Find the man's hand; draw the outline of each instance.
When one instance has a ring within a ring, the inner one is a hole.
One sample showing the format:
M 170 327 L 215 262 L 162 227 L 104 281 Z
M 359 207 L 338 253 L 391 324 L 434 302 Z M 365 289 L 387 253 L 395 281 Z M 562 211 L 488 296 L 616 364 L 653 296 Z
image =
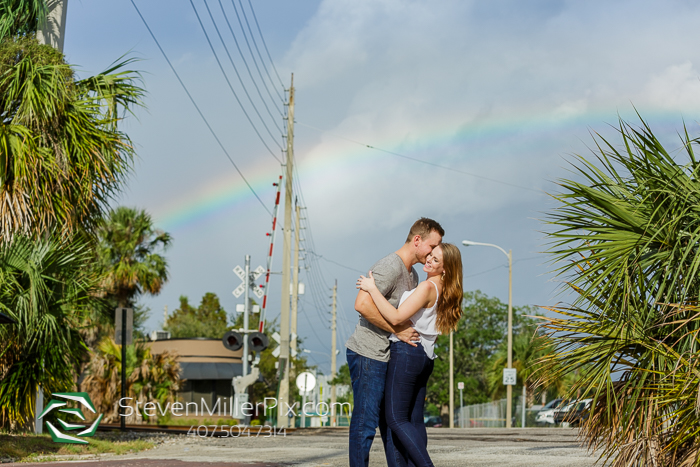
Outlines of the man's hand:
M 395 335 L 402 341 L 417 348 L 417 343 L 413 341 L 417 341 L 420 339 L 420 335 L 414 328 L 410 326 L 399 332 L 395 331 Z

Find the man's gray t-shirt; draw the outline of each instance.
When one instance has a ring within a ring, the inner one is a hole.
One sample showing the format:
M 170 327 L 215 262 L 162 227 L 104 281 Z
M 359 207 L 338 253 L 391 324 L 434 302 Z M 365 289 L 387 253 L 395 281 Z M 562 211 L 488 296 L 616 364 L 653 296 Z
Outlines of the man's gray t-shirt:
M 418 274 L 412 266 L 410 274 L 402 260 L 395 252 L 376 262 L 371 269 L 376 285 L 382 294 L 394 307 L 398 307 L 399 301 L 404 292 L 415 288 L 418 284 Z M 389 351 L 390 343 L 388 338 L 391 334 L 368 322 L 364 317 L 360 316 L 359 321 L 354 332 L 346 342 L 346 347 L 358 354 L 371 359 L 385 362 L 389 361 Z

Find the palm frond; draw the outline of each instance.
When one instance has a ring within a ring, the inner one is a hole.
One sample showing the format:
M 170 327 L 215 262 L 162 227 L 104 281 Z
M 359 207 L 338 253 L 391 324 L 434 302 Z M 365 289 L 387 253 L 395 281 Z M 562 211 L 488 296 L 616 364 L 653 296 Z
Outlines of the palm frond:
M 553 196 L 561 205 L 548 215 L 548 222 L 555 229 L 550 235 L 550 251 L 558 273 L 575 296 L 573 303 L 548 307 L 556 316 L 546 318 L 543 327 L 556 345 L 555 351 L 541 359 L 540 380 L 541 384 L 586 366 L 571 391 L 594 399 L 590 417 L 581 432 L 589 447 L 600 450 L 601 457 L 614 466 L 641 465 L 669 466 L 698 465 L 700 412 L 698 401 L 700 378 L 697 359 L 699 323 L 697 305 L 700 301 L 700 195 L 699 166 L 692 150 L 697 141 L 690 138 L 685 127 L 681 137 L 686 160 L 680 163 L 663 146 L 644 121 L 636 128 L 621 120 L 618 131 L 623 143 L 618 147 L 599 135 L 595 135 L 597 152 L 594 163 L 578 156 L 574 163 L 580 180 L 560 180 L 561 193 Z

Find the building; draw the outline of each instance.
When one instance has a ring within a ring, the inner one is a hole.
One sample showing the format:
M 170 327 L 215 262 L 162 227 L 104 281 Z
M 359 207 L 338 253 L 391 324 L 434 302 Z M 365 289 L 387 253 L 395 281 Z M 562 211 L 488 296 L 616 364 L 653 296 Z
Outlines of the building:
M 186 380 L 179 393 L 179 397 L 183 403 L 194 402 L 198 404 L 203 400 L 210 408 L 216 404 L 217 400 L 221 400 L 221 404 L 233 395 L 232 380 L 234 376 L 240 376 L 242 372 L 242 349 L 237 351 L 231 351 L 225 348 L 221 339 L 195 338 L 176 338 L 172 339 L 155 340 L 147 343 L 154 355 L 167 351 L 178 353 L 177 360 L 181 368 L 181 378 Z

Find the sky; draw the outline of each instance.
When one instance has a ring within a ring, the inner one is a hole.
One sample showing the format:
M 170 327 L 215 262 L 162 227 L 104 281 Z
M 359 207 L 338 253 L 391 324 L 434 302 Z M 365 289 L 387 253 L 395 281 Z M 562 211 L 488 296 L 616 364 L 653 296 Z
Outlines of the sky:
M 550 306 L 565 298 L 547 255 L 546 214 L 556 207 L 557 180 L 575 177 L 571 165 L 576 155 L 590 157 L 596 133 L 619 145 L 615 127 L 620 117 L 637 124 L 637 111 L 671 149 L 678 150 L 684 122 L 696 137 L 700 94 L 699 4 L 689 1 L 616 1 L 322 0 L 133 0 L 221 144 L 212 136 L 129 0 L 71 0 L 68 5 L 64 54 L 83 77 L 98 73 L 125 55 L 138 59 L 129 68 L 140 71 L 147 94 L 144 107 L 122 122 L 139 155 L 132 175 L 114 204 L 144 208 L 174 240 L 166 253 L 171 278 L 158 296 L 140 298 L 151 310 L 146 330 L 162 329 L 164 307 L 174 311 L 182 294 L 197 305 L 206 292 L 215 292 L 232 317 L 239 302 L 231 293 L 241 283 L 232 270 L 251 254 L 253 268 L 265 264 L 273 209 L 285 131 L 283 96 L 293 73 L 295 90 L 295 197 L 303 208 L 301 281 L 307 285 L 299 303 L 298 333 L 311 363 L 327 374 L 330 368 L 330 309 L 333 284 L 338 283 L 338 366 L 345 361 L 344 344 L 358 320 L 353 308 L 356 278 L 380 258 L 400 248 L 414 220 L 425 215 L 439 221 L 447 232 L 444 241 L 459 244 L 464 240 L 492 243 L 513 252 L 513 304 Z M 507 302 L 507 257 L 493 247 L 462 247 L 465 290 L 478 290 Z M 267 318 L 280 317 L 281 275 L 272 275 Z M 281 269 L 282 234 L 278 235 L 272 271 Z M 231 161 L 235 164 L 253 189 L 249 189 Z M 224 48 L 206 7 L 218 26 Z

